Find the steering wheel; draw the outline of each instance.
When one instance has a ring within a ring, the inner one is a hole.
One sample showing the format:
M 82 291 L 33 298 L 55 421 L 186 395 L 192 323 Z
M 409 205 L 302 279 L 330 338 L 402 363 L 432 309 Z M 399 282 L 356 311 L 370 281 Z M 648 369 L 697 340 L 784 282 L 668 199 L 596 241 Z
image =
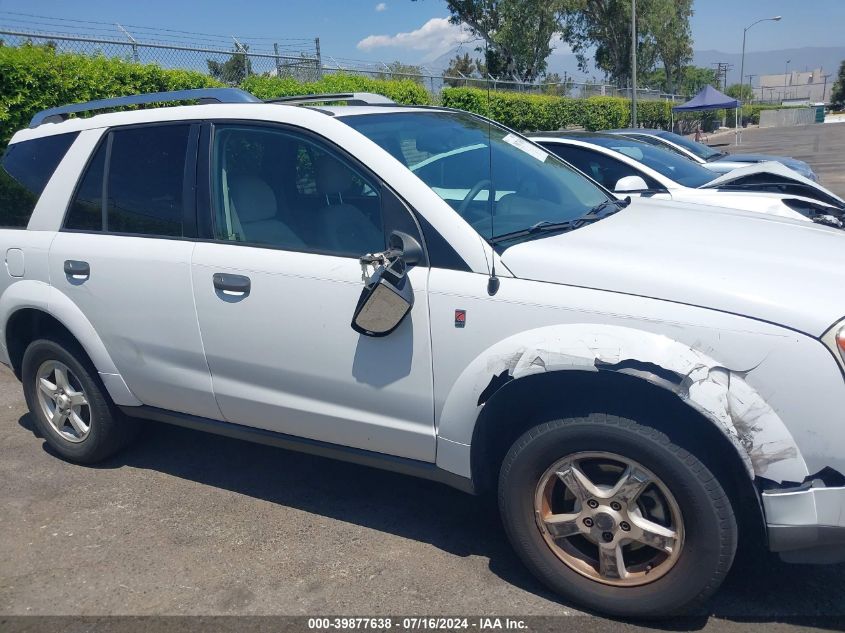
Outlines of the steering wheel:
M 463 216 L 473 199 L 484 189 L 489 188 L 490 192 L 488 200 L 495 200 L 495 189 L 491 180 L 489 179 L 482 179 L 475 184 L 461 202 L 457 210 L 460 215 Z

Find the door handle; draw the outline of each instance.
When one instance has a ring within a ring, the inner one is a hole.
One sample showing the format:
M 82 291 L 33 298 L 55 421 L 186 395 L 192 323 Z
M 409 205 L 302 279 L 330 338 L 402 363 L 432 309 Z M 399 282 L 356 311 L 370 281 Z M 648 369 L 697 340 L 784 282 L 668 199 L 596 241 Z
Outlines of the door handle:
M 76 260 L 66 260 L 64 263 L 64 271 L 67 276 L 77 280 L 83 280 L 89 278 L 90 274 L 90 266 L 88 262 Z
M 225 273 L 215 273 L 213 276 L 213 284 L 215 289 L 224 293 L 241 295 L 245 296 L 249 293 L 251 286 L 251 282 L 250 278 L 245 276 Z

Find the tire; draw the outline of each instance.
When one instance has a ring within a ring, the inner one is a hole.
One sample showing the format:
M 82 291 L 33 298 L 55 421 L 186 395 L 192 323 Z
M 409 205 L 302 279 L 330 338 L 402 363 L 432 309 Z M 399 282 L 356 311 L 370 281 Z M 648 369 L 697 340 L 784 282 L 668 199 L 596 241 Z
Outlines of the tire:
M 513 443 L 501 466 L 498 492 L 499 508 L 507 535 L 524 564 L 544 583 L 568 601 L 605 614 L 624 617 L 659 618 L 694 611 L 720 586 L 732 563 L 736 549 L 738 530 L 731 503 L 720 483 L 698 459 L 657 430 L 626 418 L 595 412 L 583 418 L 558 419 L 531 428 Z M 651 539 L 656 532 L 660 550 L 631 539 Z M 575 471 L 587 475 L 588 487 Z M 622 550 L 621 567 L 615 553 Z M 579 493 L 587 502 L 579 501 Z
M 21 378 L 26 402 L 40 434 L 54 451 L 67 460 L 79 463 L 92 464 L 110 457 L 129 443 L 136 436 L 137 422 L 123 415 L 110 400 L 93 365 L 79 345 L 74 342 L 45 339 L 38 339 L 29 344 L 23 356 Z M 47 413 L 50 408 L 66 413 L 62 422 L 53 425 Z M 59 378 L 59 372 L 67 377 L 63 380 Z M 85 431 L 83 423 L 88 423 Z M 50 390 L 50 386 L 59 388 Z

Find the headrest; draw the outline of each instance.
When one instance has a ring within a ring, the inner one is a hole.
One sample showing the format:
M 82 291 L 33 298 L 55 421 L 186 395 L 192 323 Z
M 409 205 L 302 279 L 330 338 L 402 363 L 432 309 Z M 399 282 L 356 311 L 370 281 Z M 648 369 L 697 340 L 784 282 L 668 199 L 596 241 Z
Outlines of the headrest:
M 259 178 L 251 175 L 233 176 L 229 183 L 230 194 L 238 219 L 243 223 L 247 223 L 271 219 L 275 217 L 277 213 L 276 197 L 273 191 L 267 183 Z
M 320 157 L 316 160 L 315 167 L 316 187 L 319 194 L 324 195 L 329 195 L 346 192 L 351 186 L 353 178 L 353 173 L 349 167 L 332 156 L 325 155 Z

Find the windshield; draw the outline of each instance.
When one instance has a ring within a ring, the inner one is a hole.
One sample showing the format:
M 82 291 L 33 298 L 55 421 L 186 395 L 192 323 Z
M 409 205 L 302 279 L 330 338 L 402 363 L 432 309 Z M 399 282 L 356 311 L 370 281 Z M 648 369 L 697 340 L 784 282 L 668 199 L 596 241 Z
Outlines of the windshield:
M 691 152 L 700 158 L 706 161 L 713 160 L 724 155 L 724 153 L 711 148 L 706 145 L 695 141 L 674 133 L 665 131 L 661 131 L 657 133 L 658 136 L 678 145 Z
M 611 149 L 627 156 L 643 164 L 676 183 L 693 188 L 699 187 L 715 179 L 718 175 L 690 159 L 676 154 L 672 152 L 640 141 L 619 136 L 605 136 L 597 135 L 578 139 L 583 141 Z
M 541 223 L 561 223 L 580 218 L 596 207 L 613 199 L 604 190 L 545 150 L 494 124 L 490 125 L 489 138 L 487 121 L 467 113 L 419 111 L 342 116 L 338 117 L 379 145 L 404 164 L 454 209 L 487 240 L 525 230 Z M 531 234 L 530 240 L 543 234 Z

